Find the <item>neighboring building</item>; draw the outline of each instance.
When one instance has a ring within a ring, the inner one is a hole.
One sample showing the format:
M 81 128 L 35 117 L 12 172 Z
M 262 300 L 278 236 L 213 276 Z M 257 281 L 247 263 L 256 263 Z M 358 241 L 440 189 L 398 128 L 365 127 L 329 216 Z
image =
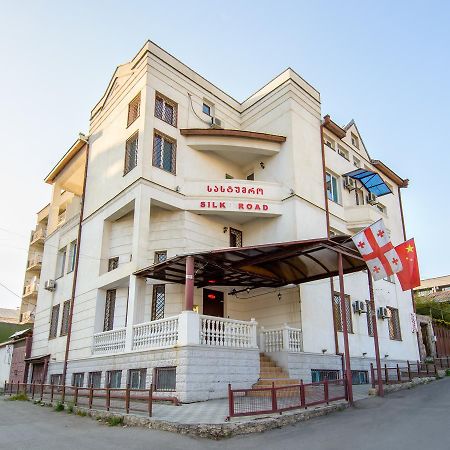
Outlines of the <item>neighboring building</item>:
M 13 333 L 30 327 L 19 323 L 19 309 L 14 309 L 0 308 L 0 343 L 6 341 Z
M 83 137 L 77 141 L 45 179 L 53 186 L 42 263 L 31 358 L 33 369 L 30 380 L 62 380 L 68 335 L 70 339 L 66 383 L 142 387 L 154 382 L 158 390 L 169 391 L 185 402 L 225 396 L 228 382 L 237 387 L 249 387 L 260 378 L 259 351 L 265 350 L 292 378 L 319 379 L 325 370 L 340 372 L 343 347 L 341 311 L 329 279 L 277 289 L 260 288 L 232 296 L 234 286 L 219 287 L 211 280 L 195 290 L 194 312 L 184 311 L 184 285 L 148 279 L 138 271 L 177 255 L 228 247 L 238 247 L 354 233 L 383 217 L 395 244 L 405 239 L 400 192 L 408 183 L 380 162 L 370 158 L 354 121 L 342 128 L 326 116 L 322 122 L 319 92 L 289 68 L 241 104 L 149 41 L 129 63 L 118 66 L 102 98 L 92 111 L 88 143 Z M 390 362 L 418 359 L 417 339 L 411 328 L 412 301 L 410 292 L 403 292 L 394 277 L 375 283 L 376 304 L 391 311 L 377 320 L 381 353 Z M 365 376 L 374 357 L 373 326 L 370 316 L 353 310 L 354 301 L 368 301 L 367 274 L 359 272 L 345 276 L 350 349 L 353 367 Z M 342 175 L 360 167 L 379 175 L 392 193 L 377 200 L 358 181 L 352 184 Z M 77 271 L 74 301 L 71 305 L 74 274 Z M 71 331 L 69 326 L 71 306 L 73 311 Z
M 7 341 L 0 344 L 0 389 L 3 389 L 5 382 L 8 382 L 10 376 L 13 347 L 12 342 Z
M 5 381 L 16 383 L 18 382 L 23 383 L 28 380 L 28 371 L 29 363 L 25 360 L 30 357 L 32 340 L 32 330 L 28 328 L 24 330 L 18 331 L 9 337 L 9 340 L 0 344 L 0 388 L 4 386 Z
M 26 324 L 33 323 L 36 306 L 37 295 L 39 288 L 43 252 L 48 222 L 49 204 L 37 213 L 37 221 L 35 229 L 31 233 L 26 267 L 25 271 L 24 284 L 20 309 L 20 322 Z
M 17 309 L 0 308 L 0 322 L 4 323 L 8 323 L 17 324 L 19 321 L 19 310 Z
M 424 296 L 435 293 L 440 292 L 450 291 L 450 275 L 445 275 L 447 276 L 442 276 L 425 279 L 421 280 L 420 286 L 414 288 L 414 293 L 419 296 Z

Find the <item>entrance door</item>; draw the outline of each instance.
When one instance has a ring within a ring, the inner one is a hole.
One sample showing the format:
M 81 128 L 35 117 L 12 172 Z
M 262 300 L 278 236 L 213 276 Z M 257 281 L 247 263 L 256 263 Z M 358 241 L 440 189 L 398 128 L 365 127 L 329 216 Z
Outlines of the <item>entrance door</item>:
M 37 364 L 33 364 L 32 377 L 32 383 L 35 383 L 39 384 L 43 382 L 44 372 L 44 363 L 39 363 Z
M 224 317 L 224 292 L 207 289 L 203 289 L 203 314 L 211 316 Z

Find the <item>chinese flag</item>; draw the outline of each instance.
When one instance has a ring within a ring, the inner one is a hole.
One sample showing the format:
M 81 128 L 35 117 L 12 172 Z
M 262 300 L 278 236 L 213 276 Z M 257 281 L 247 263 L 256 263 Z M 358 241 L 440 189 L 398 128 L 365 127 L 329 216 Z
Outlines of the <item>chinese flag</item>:
M 420 285 L 420 278 L 417 254 L 414 239 L 411 239 L 395 247 L 395 249 L 401 261 L 403 267 L 402 271 L 398 272 L 397 276 L 404 292 Z

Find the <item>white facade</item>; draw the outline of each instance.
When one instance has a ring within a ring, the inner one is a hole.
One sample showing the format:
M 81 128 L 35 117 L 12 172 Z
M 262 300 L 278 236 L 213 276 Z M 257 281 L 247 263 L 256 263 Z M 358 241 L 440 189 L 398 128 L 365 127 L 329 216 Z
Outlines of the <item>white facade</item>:
M 231 289 L 215 288 L 224 293 L 223 330 L 239 329 L 246 342 L 224 337 L 220 348 L 203 339 L 209 318 L 204 317 L 203 289 L 195 289 L 196 314 L 183 312 L 184 285 L 167 284 L 165 290 L 164 319 L 151 324 L 153 285 L 161 282 L 138 278 L 131 274 L 154 263 L 155 252 L 166 251 L 168 256 L 230 246 L 230 229 L 241 230 L 244 246 L 327 236 L 327 207 L 325 194 L 321 137 L 322 119 L 319 93 L 289 68 L 241 104 L 236 101 L 149 41 L 131 62 L 118 67 L 102 99 L 92 111 L 89 138 L 89 153 L 81 238 L 67 376 L 68 384 L 72 373 L 87 372 L 102 371 L 102 383 L 108 370 L 123 370 L 122 385 L 126 384 L 127 369 L 146 368 L 148 383 L 155 367 L 176 366 L 176 393 L 183 402 L 225 396 L 227 382 L 247 388 L 259 377 L 259 351 L 264 349 L 260 339 L 265 330 L 292 327 L 302 341 L 293 352 L 286 347 L 273 356 L 294 376 L 311 377 L 302 361 L 312 361 L 310 368 L 341 368 L 340 357 L 333 356 L 336 350 L 330 283 L 329 279 L 276 290 L 257 290 L 258 295 L 244 293 L 237 298 L 227 295 Z M 354 169 L 357 162 L 370 170 L 379 171 L 371 162 L 355 124 L 350 123 L 342 140 L 324 127 L 324 136 L 335 143 L 335 149 L 324 146 L 326 171 L 337 177 L 337 202 L 328 201 L 330 229 L 335 233 L 352 234 L 383 216 L 395 245 L 403 240 L 403 233 L 398 181 L 381 174 L 394 192 L 381 198 L 385 212 L 369 204 L 356 205 L 355 191 L 349 192 L 343 186 L 341 175 Z M 60 336 L 63 302 L 71 298 L 73 275 L 66 267 L 53 292 L 40 286 L 33 339 L 32 358 L 50 354 L 49 374 L 61 373 L 67 337 Z M 417 340 L 410 327 L 411 294 L 402 292 L 398 282 L 382 281 L 375 283 L 375 304 L 399 309 L 401 340 L 390 339 L 387 320 L 377 320 L 382 358 L 386 354 L 389 361 L 418 359 Z M 58 251 L 77 239 L 79 207 L 65 224 L 48 231 L 45 243 L 41 279 L 56 279 Z M 373 338 L 369 336 L 366 315 L 352 314 L 353 332 L 349 338 L 351 355 L 356 365 L 366 368 L 374 356 Z M 153 158 L 154 132 L 177 143 L 174 171 L 161 169 Z M 78 181 L 71 185 L 76 199 L 80 194 L 80 166 L 64 168 L 51 179 L 56 193 L 69 188 L 70 175 Z M 361 273 L 345 276 L 345 290 L 352 300 L 368 300 L 367 274 Z M 186 132 L 181 130 L 209 129 L 210 117 L 202 111 L 205 103 L 224 129 L 265 133 L 264 135 Z M 171 124 L 155 116 L 155 96 L 160 96 L 176 107 L 176 123 Z M 137 166 L 124 175 L 125 144 L 138 132 Z M 106 290 L 115 290 L 113 329 L 104 333 Z M 57 337 L 49 339 L 52 306 L 60 305 Z M 129 104 L 140 94 L 140 115 L 127 127 Z M 109 259 L 118 257 L 118 268 L 108 271 Z M 146 335 L 144 348 L 139 347 L 139 333 Z M 339 352 L 343 351 L 342 335 L 338 332 Z M 352 135 L 359 141 L 352 145 Z

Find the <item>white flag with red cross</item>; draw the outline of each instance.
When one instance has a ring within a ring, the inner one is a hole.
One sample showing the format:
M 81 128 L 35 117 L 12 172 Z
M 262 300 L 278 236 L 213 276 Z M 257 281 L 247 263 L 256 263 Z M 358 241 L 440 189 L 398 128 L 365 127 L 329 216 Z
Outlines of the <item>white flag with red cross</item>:
M 352 239 L 365 261 L 372 274 L 374 280 L 376 281 L 399 272 L 403 269 L 401 261 L 391 241 L 382 219 L 380 219 L 367 228 L 353 236 Z

